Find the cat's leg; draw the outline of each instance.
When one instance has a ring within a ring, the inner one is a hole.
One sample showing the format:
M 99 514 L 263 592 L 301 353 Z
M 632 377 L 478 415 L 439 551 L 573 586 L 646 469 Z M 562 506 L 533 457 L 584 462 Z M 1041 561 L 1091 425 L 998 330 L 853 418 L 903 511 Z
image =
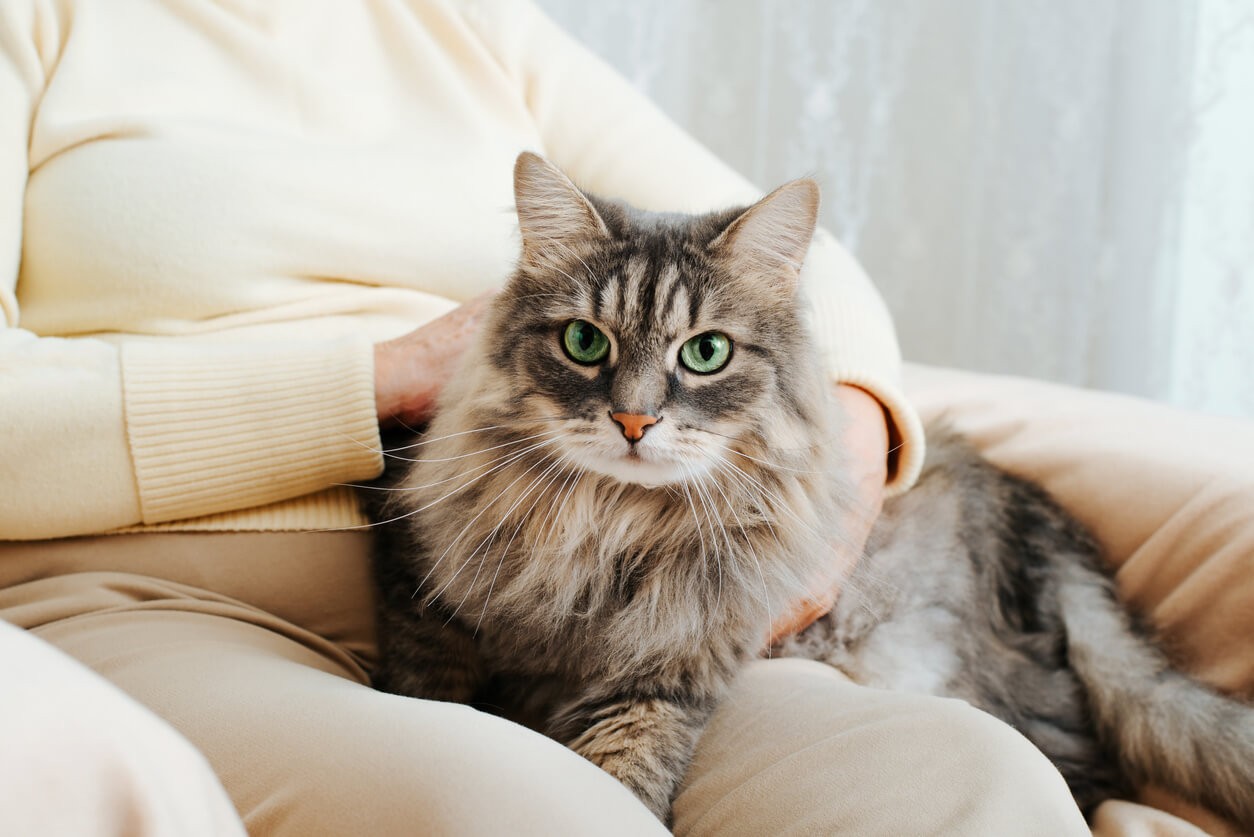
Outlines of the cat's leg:
M 379 609 L 378 620 L 381 661 L 372 676 L 373 685 L 381 690 L 405 696 L 466 703 L 470 703 L 485 679 L 484 667 L 472 632 L 460 623 L 450 619 L 439 606 L 423 605 L 413 601 L 399 603 L 382 603 Z
M 561 709 L 551 725 L 550 734 L 619 780 L 649 807 L 660 819 L 669 824 L 672 798 L 690 760 L 697 741 L 716 703 L 713 698 L 679 692 L 649 692 L 638 683 L 622 689 L 598 688 Z

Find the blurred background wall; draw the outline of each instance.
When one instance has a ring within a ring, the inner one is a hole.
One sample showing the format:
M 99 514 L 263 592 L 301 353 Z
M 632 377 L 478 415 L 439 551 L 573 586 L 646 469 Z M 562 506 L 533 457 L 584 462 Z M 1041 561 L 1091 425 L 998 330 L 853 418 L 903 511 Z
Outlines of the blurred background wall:
M 764 188 L 808 173 L 824 188 L 823 221 L 864 263 L 895 314 L 903 351 L 913 361 L 1032 376 L 1147 396 L 1215 412 L 1254 417 L 1254 0 L 576 0 L 537 0 L 555 20 L 616 67 L 682 125 Z

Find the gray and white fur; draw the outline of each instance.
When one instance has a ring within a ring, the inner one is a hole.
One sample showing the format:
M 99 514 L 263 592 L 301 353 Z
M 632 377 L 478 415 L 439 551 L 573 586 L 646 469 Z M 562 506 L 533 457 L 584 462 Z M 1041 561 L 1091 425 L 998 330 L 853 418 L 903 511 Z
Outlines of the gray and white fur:
M 787 184 L 751 207 L 698 216 L 650 214 L 580 192 L 561 172 L 536 155 L 522 154 L 514 171 L 523 248 L 517 271 L 493 305 L 478 342 L 423 437 L 391 452 L 394 473 L 373 495 L 382 659 L 375 684 L 399 694 L 490 706 L 552 735 L 618 778 L 664 820 L 700 733 L 740 666 L 759 654 L 772 622 L 805 594 L 844 537 L 841 521 L 857 509 L 841 468 L 840 420 L 809 336 L 796 285 L 817 217 L 818 189 L 810 180 Z M 774 651 L 827 661 L 867 685 L 963 698 L 1016 726 L 1058 765 L 1084 808 L 1135 783 L 1155 780 L 1254 829 L 1254 711 L 1177 673 L 1121 607 L 1091 539 L 1037 487 L 993 469 L 955 437 L 934 432 L 919 486 L 887 504 L 862 560 L 830 614 Z
M 871 536 L 867 551 L 831 613 L 776 648 L 778 653 L 826 661 L 866 685 L 963 699 L 1016 727 L 1056 764 L 1086 814 L 1104 799 L 1128 795 L 1135 784 L 1155 782 L 1228 816 L 1248 829 L 1254 824 L 1254 709 L 1221 695 L 1174 669 L 1144 626 L 1119 602 L 1115 585 L 1091 536 L 1038 486 L 996 469 L 944 428 L 929 428 L 929 454 L 919 481 L 908 494 L 889 501 Z

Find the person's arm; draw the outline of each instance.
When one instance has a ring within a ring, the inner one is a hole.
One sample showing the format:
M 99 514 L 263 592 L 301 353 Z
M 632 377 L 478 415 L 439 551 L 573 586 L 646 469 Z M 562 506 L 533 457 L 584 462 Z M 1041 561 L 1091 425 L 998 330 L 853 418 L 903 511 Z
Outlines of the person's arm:
M 313 341 L 301 345 L 231 344 L 178 339 L 135 340 L 118 345 L 91 338 L 47 338 L 22 329 L 17 290 L 21 262 L 32 121 L 62 36 L 54 5 L 17 0 L 0 5 L 0 494 L 0 539 L 32 539 L 94 533 L 139 523 L 154 523 L 261 505 L 376 474 L 381 466 L 375 408 L 372 346 L 364 339 Z M 72 277 L 69 285 L 90 293 L 90 277 Z
M 464 15 L 512 79 L 524 89 L 530 111 L 538 127 L 545 154 L 583 188 L 648 209 L 696 212 L 755 202 L 762 193 L 679 128 L 612 69 L 564 33 L 525 0 L 466 4 Z M 803 286 L 814 312 L 813 329 L 836 382 L 871 394 L 882 405 L 890 447 L 880 451 L 852 451 L 852 455 L 884 458 L 888 494 L 902 491 L 914 482 L 922 462 L 924 441 L 917 415 L 899 390 L 900 357 L 892 322 L 881 298 L 860 267 L 829 233 L 819 230 L 803 268 Z M 874 411 L 859 411 L 854 420 L 874 420 Z M 878 511 L 879 495 L 867 499 Z M 856 433 L 859 442 L 876 434 Z

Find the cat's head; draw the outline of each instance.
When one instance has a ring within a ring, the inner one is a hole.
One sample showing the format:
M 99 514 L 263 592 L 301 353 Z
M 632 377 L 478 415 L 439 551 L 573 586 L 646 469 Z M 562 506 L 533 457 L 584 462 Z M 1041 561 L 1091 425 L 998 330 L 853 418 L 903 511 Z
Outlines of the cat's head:
M 799 452 L 814 444 L 811 435 L 821 407 L 819 362 L 806 335 L 797 289 L 800 268 L 814 232 L 819 198 L 817 185 L 807 179 L 786 184 L 751 207 L 698 216 L 646 213 L 583 193 L 559 170 L 535 154 L 523 153 L 515 166 L 515 190 L 523 248 L 518 268 L 498 300 L 481 344 L 505 389 L 488 397 L 501 407 L 495 419 L 544 436 L 550 449 L 581 469 L 637 485 L 658 486 L 696 479 L 733 459 L 781 449 Z

